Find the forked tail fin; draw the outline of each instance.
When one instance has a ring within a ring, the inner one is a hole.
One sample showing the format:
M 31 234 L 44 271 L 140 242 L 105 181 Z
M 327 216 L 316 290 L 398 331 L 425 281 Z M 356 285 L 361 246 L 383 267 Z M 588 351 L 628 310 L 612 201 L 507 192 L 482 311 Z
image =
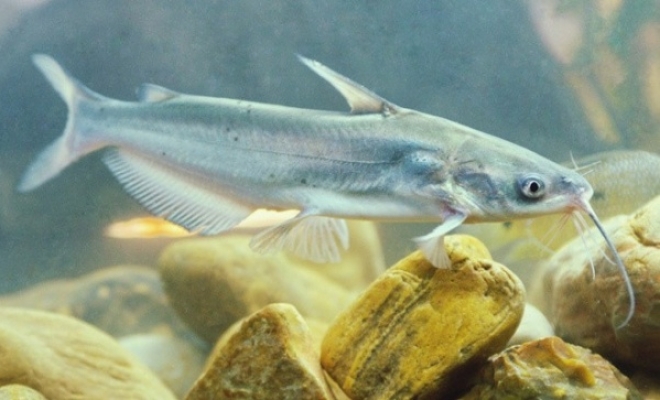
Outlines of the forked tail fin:
M 34 189 L 52 178 L 69 165 L 95 148 L 76 145 L 75 128 L 77 108 L 81 101 L 100 101 L 106 98 L 91 91 L 74 78 L 51 57 L 41 54 L 36 54 L 31 57 L 34 63 L 65 102 L 68 108 L 68 119 L 63 134 L 40 153 L 23 175 L 17 187 L 19 191 L 26 192 Z

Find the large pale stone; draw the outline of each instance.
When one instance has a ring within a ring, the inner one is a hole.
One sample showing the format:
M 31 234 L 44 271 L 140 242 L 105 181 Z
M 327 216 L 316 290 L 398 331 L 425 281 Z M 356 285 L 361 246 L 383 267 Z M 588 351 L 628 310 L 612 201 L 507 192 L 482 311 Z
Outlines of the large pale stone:
M 572 343 L 589 348 L 610 359 L 660 371 L 660 197 L 657 197 L 629 217 L 619 217 L 607 222 L 607 229 L 628 271 L 636 296 L 635 314 L 630 323 L 618 330 L 628 311 L 629 300 L 621 274 L 603 254 L 604 242 L 592 228 L 583 242 L 579 237 L 559 250 L 544 267 L 534 287 L 531 298 L 549 318 L 559 336 Z M 601 247 L 592 246 L 591 253 L 585 249 L 584 242 L 597 244 Z M 595 277 L 592 272 L 590 257 L 595 268 Z
M 227 399 L 263 400 L 278 399 L 288 399 L 325 400 L 334 398 L 325 381 L 315 343 L 303 319 L 293 306 L 286 304 L 271 304 L 244 319 L 233 327 L 219 341 L 208 361 L 206 369 L 186 396 L 186 400 Z
M 95 399 L 174 400 L 173 394 L 147 368 L 141 364 L 108 335 L 85 323 L 62 315 L 18 308 L 0 308 L 0 353 L 2 357 L 0 364 L 0 384 L 19 384 L 33 388 L 50 400 Z
M 491 260 L 487 250 L 481 243 L 472 237 L 459 235 L 445 237 L 445 244 L 453 266 L 449 269 L 436 269 L 417 251 L 398 263 L 372 284 L 329 328 L 322 345 L 322 366 L 351 399 L 382 399 L 439 398 L 464 388 L 470 373 L 484 363 L 487 357 L 503 348 L 515 330 L 521 318 L 524 306 L 524 290 L 519 279 L 503 266 Z
M 552 399 L 571 399 L 594 400 L 604 399 L 617 400 L 641 400 L 642 396 L 632 383 L 612 365 L 600 356 L 578 346 L 567 344 L 557 337 L 549 337 L 510 348 L 490 358 L 488 365 L 483 370 L 479 383 L 461 400 Z
M 331 321 L 355 297 L 347 289 L 317 272 L 301 265 L 284 254 L 262 255 L 251 250 L 248 245 L 251 236 L 236 234 L 213 238 L 199 238 L 177 242 L 166 249 L 160 258 L 160 267 L 165 289 L 172 306 L 196 333 L 210 343 L 214 343 L 221 333 L 235 322 L 269 304 L 281 302 L 293 304 L 303 316 L 323 321 Z

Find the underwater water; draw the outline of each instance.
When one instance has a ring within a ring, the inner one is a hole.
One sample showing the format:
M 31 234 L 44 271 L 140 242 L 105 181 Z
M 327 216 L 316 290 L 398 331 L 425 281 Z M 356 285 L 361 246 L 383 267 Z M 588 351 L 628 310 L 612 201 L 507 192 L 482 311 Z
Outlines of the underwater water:
M 80 0 L 0 0 L 0 277 L 0 295 L 19 293 L 53 280 L 75 278 L 116 266 L 135 265 L 155 270 L 165 249 L 190 237 L 150 217 L 149 212 L 123 190 L 101 160 L 103 150 L 84 157 L 39 188 L 25 193 L 17 192 L 18 181 L 39 152 L 61 135 L 67 119 L 66 105 L 34 65 L 30 56 L 37 53 L 50 55 L 88 88 L 110 98 L 135 101 L 138 86 L 148 82 L 183 93 L 245 100 L 318 110 L 349 111 L 342 96 L 298 61 L 296 53 L 317 60 L 400 106 L 443 117 L 517 144 L 559 163 L 601 152 L 619 149 L 642 149 L 656 153 L 660 97 L 644 87 L 660 84 L 657 62 L 640 73 L 640 81 L 632 84 L 626 61 L 636 56 L 635 68 L 651 58 L 642 56 L 658 37 L 656 30 L 646 34 L 636 21 L 653 6 L 647 1 L 617 9 L 621 24 L 632 24 L 639 36 L 598 32 L 584 2 L 566 2 L 572 17 L 553 19 L 540 1 L 414 0 L 352 2 L 340 0 L 222 1 Z M 371 257 L 389 267 L 416 249 L 412 239 L 431 231 L 437 224 L 422 221 L 418 223 L 378 223 L 379 245 L 354 250 L 358 257 Z M 592 45 L 595 40 L 612 69 L 593 67 L 595 57 L 575 47 Z M 535 263 L 512 263 L 508 265 L 527 285 L 535 271 Z M 483 233 L 485 247 L 492 248 L 496 260 L 506 255 L 494 251 L 503 235 Z M 174 316 L 173 331 L 200 336 L 210 344 L 216 332 L 190 334 Z M 126 284 L 143 279 L 134 272 L 123 272 Z M 126 231 L 125 221 L 138 221 L 138 233 Z M 615 14 L 604 5 L 598 16 Z M 468 231 L 479 239 L 479 225 Z M 128 301 L 116 306 L 130 308 L 136 305 Z M 648 110 L 639 111 L 638 103 L 648 104 Z M 370 280 L 381 271 L 367 271 Z M 113 299 L 111 290 L 104 298 Z
M 0 109 L 0 187 L 2 199 L 0 225 L 3 279 L 0 290 L 11 291 L 43 279 L 74 275 L 106 265 L 147 262 L 156 255 L 163 241 L 133 243 L 105 238 L 102 230 L 111 222 L 145 214 L 122 190 L 100 162 L 98 154 L 87 157 L 35 192 L 19 195 L 14 189 L 19 176 L 36 153 L 61 134 L 66 118 L 66 107 L 32 64 L 29 56 L 37 52 L 51 55 L 82 82 L 100 94 L 126 100 L 135 100 L 135 88 L 146 81 L 187 93 L 241 99 L 318 109 L 347 110 L 342 98 L 297 62 L 296 52 L 318 59 L 397 104 L 447 118 L 507 139 L 558 160 L 566 160 L 570 151 L 579 156 L 603 146 L 593 142 L 589 125 L 585 123 L 549 55 L 543 49 L 521 4 L 501 1 L 485 6 L 479 2 L 444 1 L 432 6 L 413 1 L 379 5 L 346 6 L 343 2 L 240 2 L 207 1 L 191 6 L 176 2 L 50 1 L 23 12 L 4 24 L 0 82 L 6 103 Z M 396 228 L 385 234 L 396 250 L 387 257 L 393 262 L 414 246 Z M 428 227 L 409 227 L 415 237 Z

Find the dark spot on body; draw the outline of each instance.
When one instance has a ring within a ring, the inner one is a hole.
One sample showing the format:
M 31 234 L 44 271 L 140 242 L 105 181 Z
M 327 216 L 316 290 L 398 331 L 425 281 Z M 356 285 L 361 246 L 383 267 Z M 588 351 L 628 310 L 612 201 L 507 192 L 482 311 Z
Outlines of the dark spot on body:
M 227 126 L 226 128 L 225 126 L 225 132 L 227 132 L 227 133 L 231 131 L 231 128 Z
M 606 196 L 606 195 L 604 192 L 600 191 L 594 191 L 593 197 L 592 195 L 593 200 L 604 200 Z
M 308 184 L 307 183 L 307 180 L 304 178 L 300 180 L 300 183 L 304 185 Z
M 239 139 L 238 136 L 234 136 L 233 139 L 236 143 Z
M 275 177 L 275 176 L 272 172 L 269 176 L 270 179 L 274 179 Z
M 161 154 L 162 156 L 166 156 L 166 152 L 162 151 Z
M 503 223 L 504 228 L 506 229 L 510 229 L 512 225 L 512 222 L 511 221 L 507 221 Z
M 497 186 L 489 174 L 467 169 L 461 169 L 453 173 L 454 180 L 457 184 L 473 193 L 478 195 L 486 201 L 496 201 L 501 198 Z

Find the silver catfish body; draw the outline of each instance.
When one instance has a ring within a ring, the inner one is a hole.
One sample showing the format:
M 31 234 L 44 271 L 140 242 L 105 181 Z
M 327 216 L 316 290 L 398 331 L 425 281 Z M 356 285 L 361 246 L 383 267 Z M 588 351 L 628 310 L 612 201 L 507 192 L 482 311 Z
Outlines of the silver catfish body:
M 140 102 L 127 102 L 106 98 L 83 86 L 47 55 L 35 55 L 32 59 L 67 104 L 69 113 L 64 133 L 39 155 L 26 171 L 17 189 L 26 191 L 36 188 L 78 159 L 95 150 L 107 148 L 103 160 L 125 189 L 151 212 L 201 234 L 216 234 L 233 228 L 258 208 L 301 210 L 295 217 L 259 232 L 251 241 L 251 248 L 265 253 L 286 248 L 301 257 L 319 262 L 337 261 L 349 242 L 344 218 L 439 221 L 439 225 L 430 233 L 414 240 L 435 267 L 450 266 L 442 237 L 452 229 L 466 222 L 499 221 L 556 213 L 586 212 L 599 229 L 622 275 L 629 301 L 628 315 L 618 328 L 625 326 L 635 314 L 635 295 L 624 264 L 589 203 L 594 190 L 580 174 L 509 142 L 444 119 L 399 107 L 317 62 L 301 57 L 301 61 L 333 86 L 346 98 L 352 113 L 342 113 L 302 109 L 228 99 L 184 95 L 152 84 L 141 87 Z
M 140 102 L 127 102 L 106 98 L 84 87 L 47 55 L 34 55 L 34 62 L 70 107 L 64 134 L 48 147 L 26 171 L 18 190 L 29 191 L 51 178 L 75 160 L 97 149 L 107 148 L 103 161 L 130 194 L 154 213 L 202 234 L 215 234 L 232 228 L 258 208 L 301 210 L 295 218 L 260 232 L 252 241 L 252 247 L 264 252 L 286 248 L 302 257 L 320 262 L 339 260 L 341 249 L 348 246 L 348 234 L 343 218 L 440 221 L 439 227 L 416 241 L 435 266 L 448 266 L 442 236 L 464 222 L 495 221 L 582 209 L 592 195 L 592 188 L 581 175 L 509 142 L 441 118 L 396 106 L 317 62 L 301 57 L 301 61 L 337 88 L 351 105 L 351 113 L 310 110 L 229 99 L 185 95 L 150 84 L 141 87 Z

